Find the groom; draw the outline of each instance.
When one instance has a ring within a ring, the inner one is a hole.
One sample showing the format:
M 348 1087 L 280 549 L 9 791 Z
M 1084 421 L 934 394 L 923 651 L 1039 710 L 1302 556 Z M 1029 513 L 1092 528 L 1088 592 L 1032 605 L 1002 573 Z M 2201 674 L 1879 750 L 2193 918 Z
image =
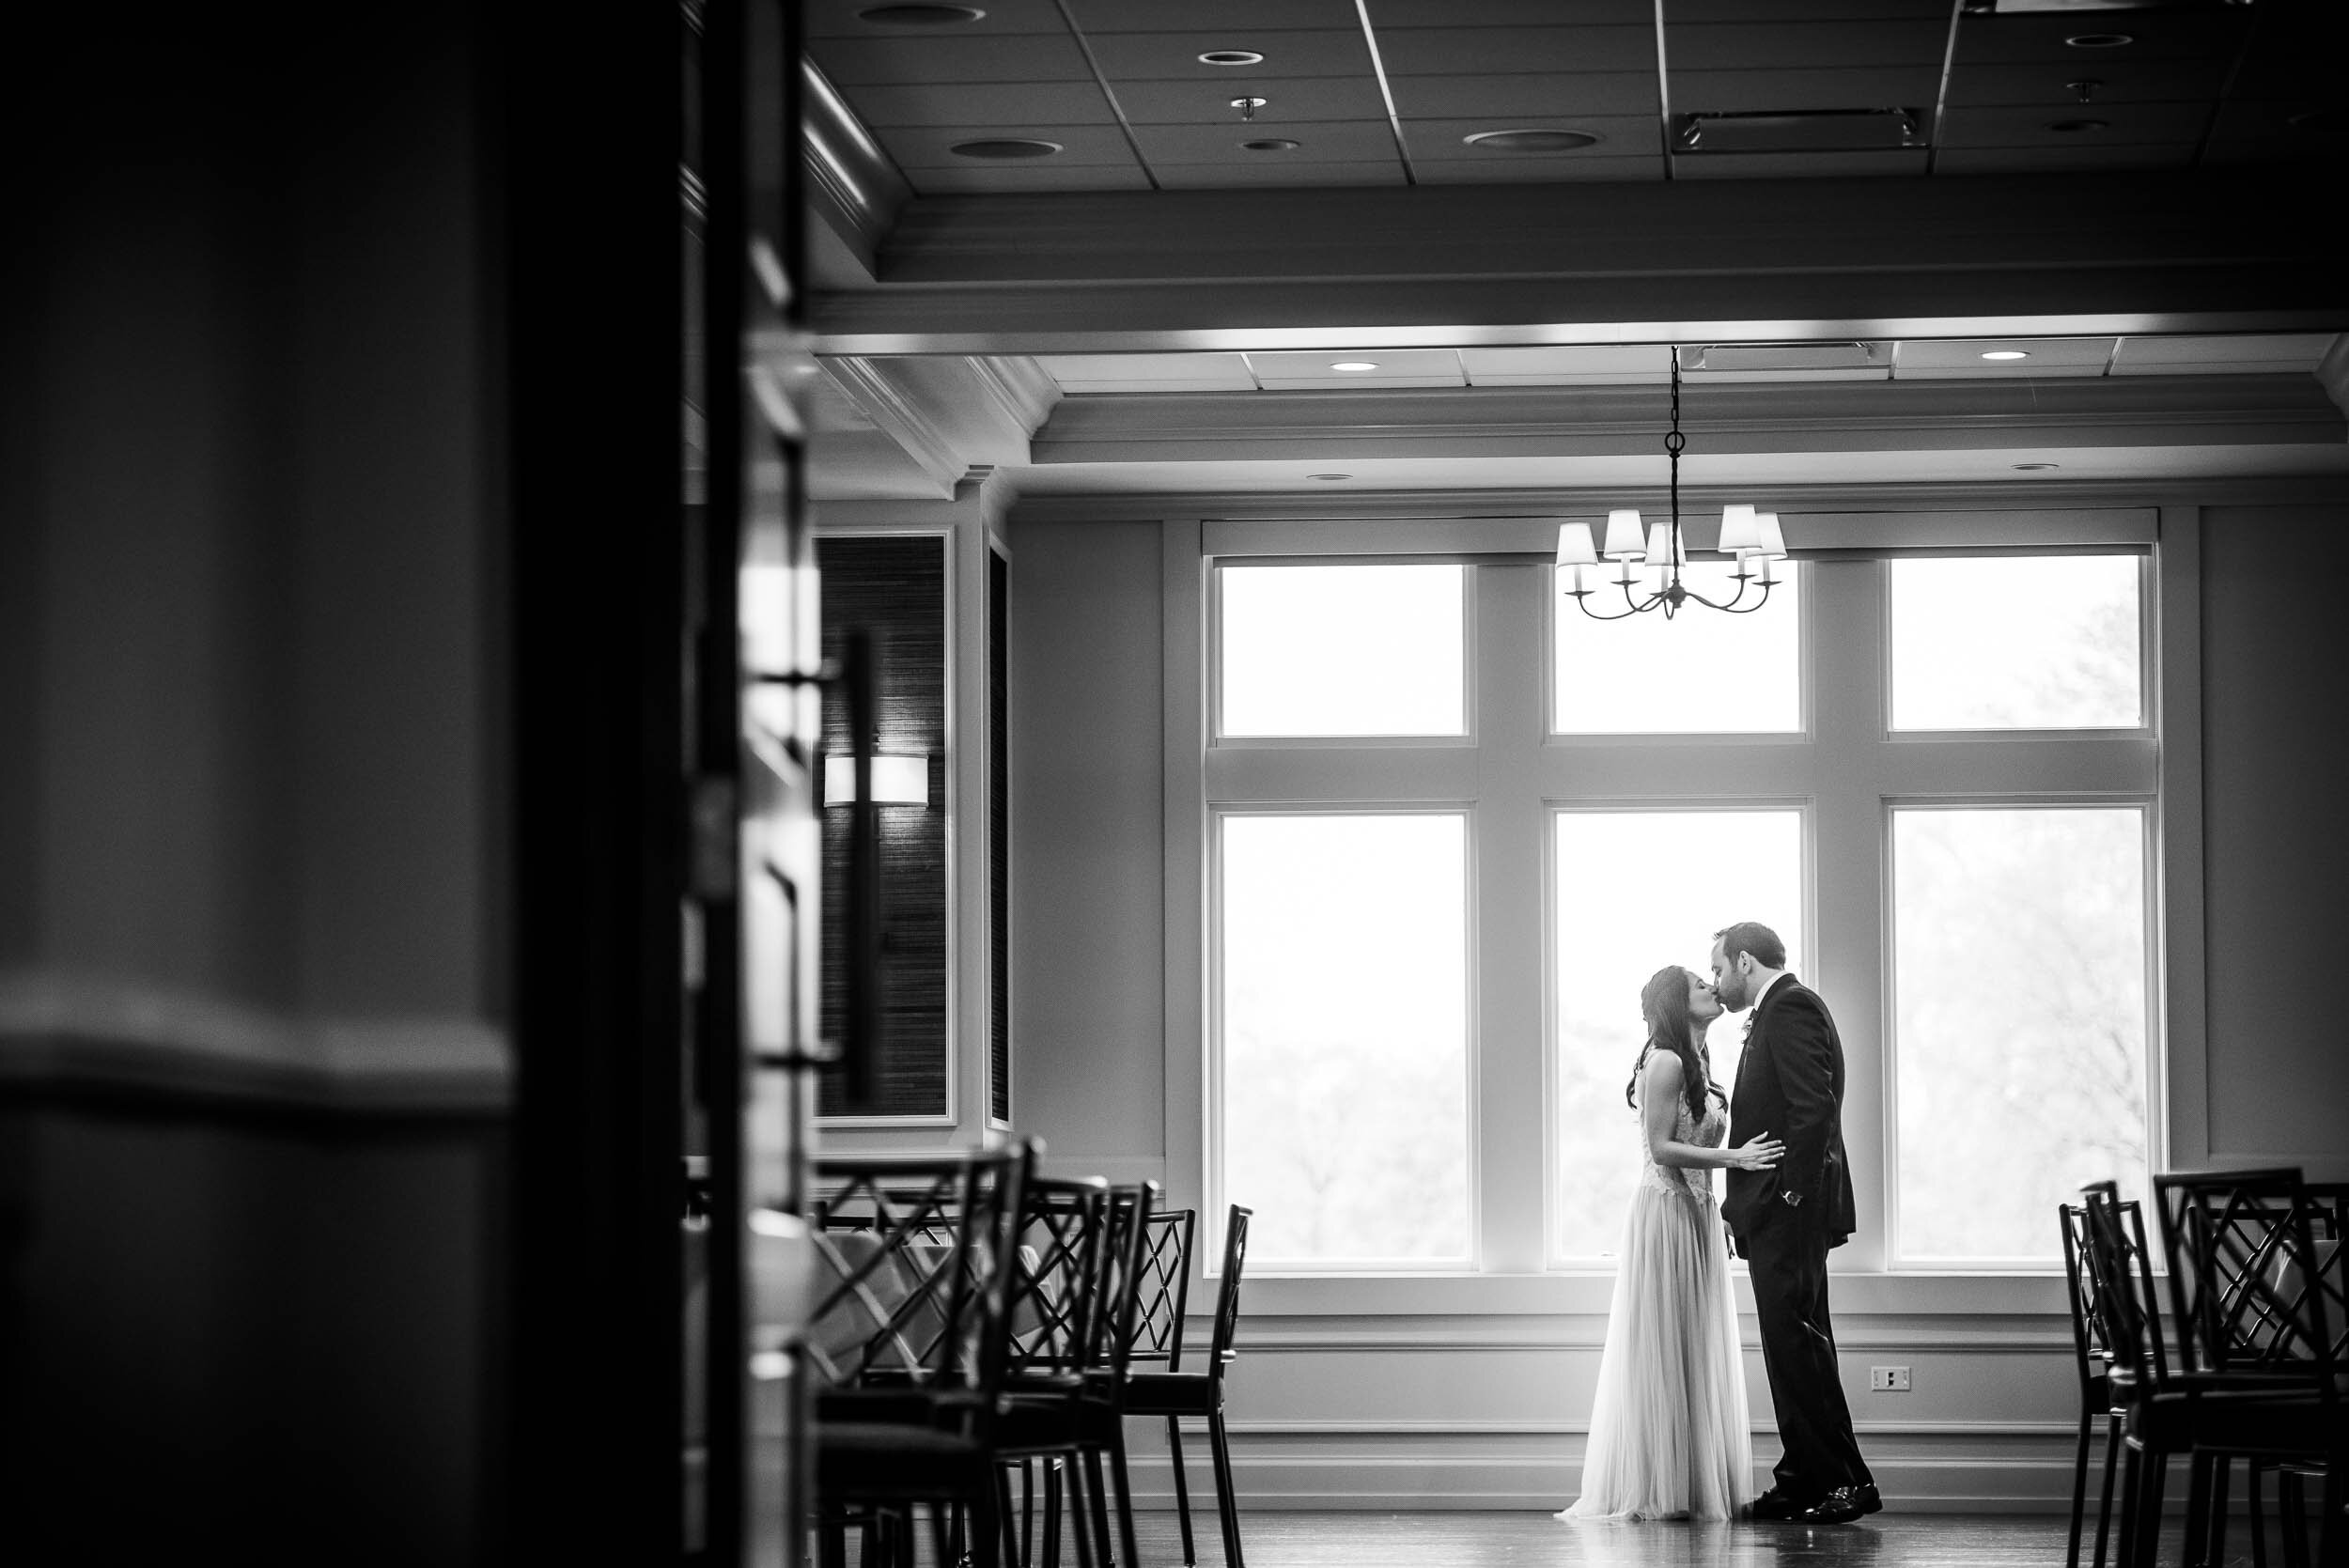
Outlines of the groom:
M 1839 1121 L 1846 1077 L 1840 1037 L 1823 1000 L 1787 972 L 1784 944 L 1769 927 L 1748 921 L 1718 932 L 1710 958 L 1718 998 L 1728 1010 L 1753 1009 L 1731 1101 L 1732 1139 L 1766 1132 L 1783 1141 L 1786 1155 L 1776 1168 L 1761 1171 L 1728 1170 L 1721 1214 L 1750 1270 L 1766 1369 L 1784 1452 L 1775 1469 L 1775 1484 L 1752 1504 L 1754 1518 L 1843 1524 L 1881 1508 L 1877 1489 L 1859 1451 L 1839 1374 L 1829 1313 L 1827 1255 L 1855 1229 L 1854 1199 Z

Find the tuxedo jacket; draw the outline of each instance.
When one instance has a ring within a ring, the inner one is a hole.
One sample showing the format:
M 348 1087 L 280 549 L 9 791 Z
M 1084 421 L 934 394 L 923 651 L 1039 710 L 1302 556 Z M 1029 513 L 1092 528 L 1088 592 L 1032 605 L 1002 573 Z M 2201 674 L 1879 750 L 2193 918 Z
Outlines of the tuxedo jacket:
M 1742 1238 L 1770 1225 L 1797 1218 L 1823 1227 L 1829 1246 L 1840 1245 L 1855 1229 L 1855 1203 L 1839 1117 L 1845 1087 L 1845 1063 L 1837 1028 L 1822 999 L 1789 974 L 1777 981 L 1757 1003 L 1731 1097 L 1731 1142 L 1741 1143 L 1766 1133 L 1786 1145 L 1779 1165 L 1761 1172 L 1727 1170 L 1721 1213 L 1731 1231 Z M 1790 1191 L 1800 1195 L 1800 1207 L 1788 1207 L 1781 1195 Z

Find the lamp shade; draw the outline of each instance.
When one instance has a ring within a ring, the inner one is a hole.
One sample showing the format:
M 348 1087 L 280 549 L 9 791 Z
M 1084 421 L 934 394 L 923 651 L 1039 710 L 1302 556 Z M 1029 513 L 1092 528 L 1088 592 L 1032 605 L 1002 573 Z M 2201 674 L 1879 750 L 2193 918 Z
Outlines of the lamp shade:
M 1686 565 L 1686 548 L 1685 536 L 1678 541 L 1679 547 L 1675 552 L 1672 532 L 1667 523 L 1659 522 L 1649 525 L 1645 553 L 1647 565 L 1660 566 L 1670 562 L 1676 565 Z
M 1583 522 L 1570 521 L 1560 524 L 1556 560 L 1559 567 L 1595 565 L 1596 560 L 1590 525 Z
M 1756 510 L 1751 505 L 1733 504 L 1724 506 L 1718 549 L 1725 553 L 1739 553 L 1761 549 L 1762 541 Z
M 1757 513 L 1757 520 L 1761 552 L 1768 559 L 1781 559 L 1788 555 L 1778 516 L 1775 512 Z
M 1610 560 L 1635 560 L 1645 552 L 1641 536 L 1641 515 L 1636 509 L 1619 509 L 1610 511 L 1605 535 L 1604 554 Z

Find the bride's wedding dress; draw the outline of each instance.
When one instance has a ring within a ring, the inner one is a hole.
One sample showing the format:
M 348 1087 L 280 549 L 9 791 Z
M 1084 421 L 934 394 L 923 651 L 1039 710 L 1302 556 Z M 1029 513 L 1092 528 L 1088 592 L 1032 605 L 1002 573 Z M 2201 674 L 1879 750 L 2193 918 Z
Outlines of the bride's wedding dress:
M 1579 1498 L 1559 1518 L 1730 1518 L 1755 1497 L 1747 1402 L 1724 1232 L 1708 1171 L 1657 1166 L 1641 1136 L 1642 1171 L 1627 1214 L 1590 1429 Z M 1719 1147 L 1726 1132 L 1726 1108 L 1711 1100 L 1701 1121 L 1678 1106 L 1673 1140 L 1703 1147 Z

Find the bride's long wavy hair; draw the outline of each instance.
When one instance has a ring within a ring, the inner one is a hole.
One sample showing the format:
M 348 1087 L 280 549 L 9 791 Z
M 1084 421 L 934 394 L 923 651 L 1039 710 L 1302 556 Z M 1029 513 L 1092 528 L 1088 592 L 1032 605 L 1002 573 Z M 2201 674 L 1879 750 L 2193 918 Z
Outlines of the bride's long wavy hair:
M 1703 1119 L 1707 1094 L 1720 1094 L 1711 1081 L 1709 1049 L 1702 1050 L 1691 1042 L 1688 990 L 1689 971 L 1674 964 L 1658 970 L 1642 988 L 1640 1004 L 1648 1033 L 1626 1090 L 1626 1104 L 1638 1110 L 1637 1092 L 1641 1074 L 1652 1050 L 1666 1048 L 1680 1058 L 1683 1069 L 1683 1093 L 1692 1119 Z

